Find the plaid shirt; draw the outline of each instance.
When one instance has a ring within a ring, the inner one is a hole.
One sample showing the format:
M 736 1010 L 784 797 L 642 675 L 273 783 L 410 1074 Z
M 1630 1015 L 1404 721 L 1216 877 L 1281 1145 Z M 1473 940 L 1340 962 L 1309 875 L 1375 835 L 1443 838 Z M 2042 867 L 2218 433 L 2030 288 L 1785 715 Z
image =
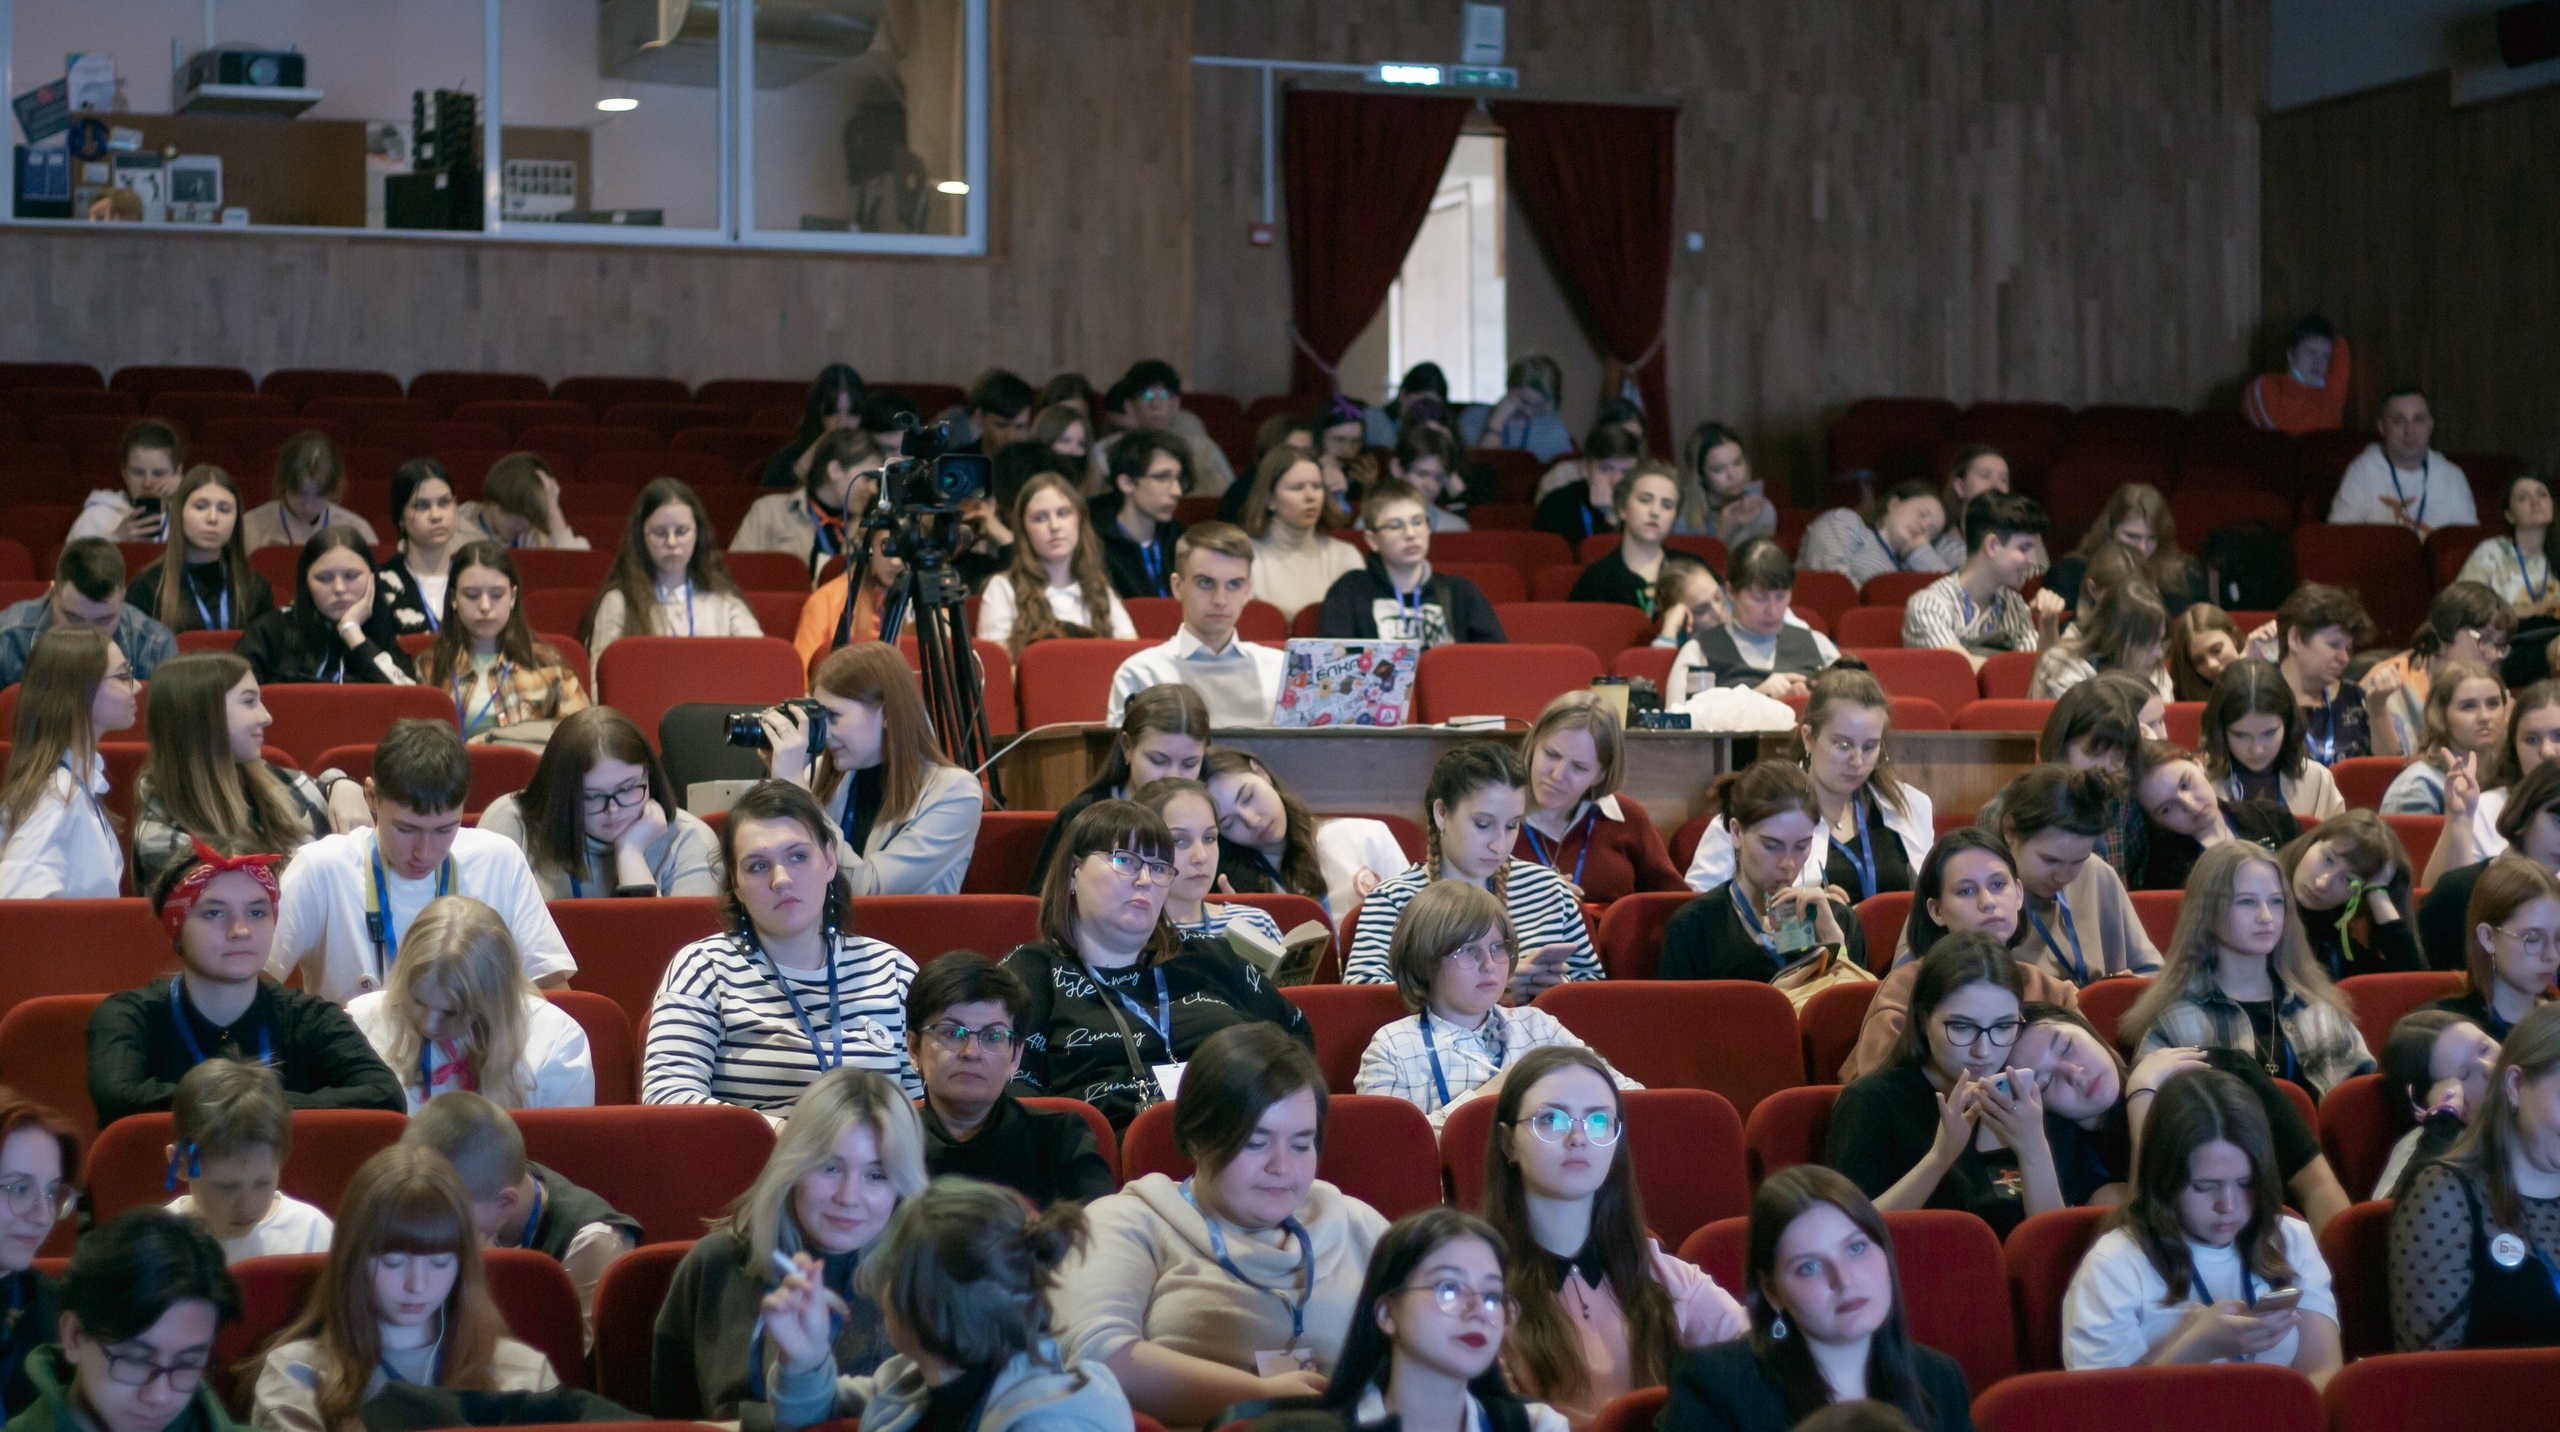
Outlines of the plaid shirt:
M 2004 587 L 1996 592 L 1988 605 L 1973 606 L 1960 588 L 1960 574 L 1951 574 L 1914 594 L 1905 605 L 1903 645 L 1908 648 L 1938 648 L 1976 652 L 2037 651 L 2039 635 L 2028 606 L 2016 590 Z
M 465 724 L 463 731 L 466 740 L 528 721 L 557 720 L 586 708 L 590 702 L 575 674 L 560 666 L 549 665 L 526 668 L 507 663 L 491 668 L 487 680 L 467 662 L 446 685 Z M 503 671 L 504 682 L 495 679 Z
M 1587 1047 L 1548 1012 L 1528 1006 L 1498 1006 L 1475 1031 L 1434 1022 L 1431 1043 L 1426 1043 L 1418 1016 L 1409 1016 L 1380 1028 L 1364 1051 L 1355 1081 L 1355 1093 L 1399 1097 L 1421 1108 L 1436 1129 L 1443 1124 L 1450 1110 L 1492 1079 L 1505 1064 L 1534 1048 L 1549 1046 Z M 1445 1102 L 1433 1074 L 1432 1055 L 1435 1044 L 1449 1096 Z M 1619 1088 L 1640 1090 L 1643 1085 L 1612 1069 Z
M 2377 1067 L 2354 1020 L 2341 1009 L 2286 988 L 2280 980 L 2276 982 L 2275 1018 L 2294 1067 L 2280 1072 L 2323 1096 L 2350 1076 L 2373 1071 Z M 2210 967 L 2200 971 L 2186 997 L 2168 1006 L 2142 1038 L 2136 1059 L 2165 1047 L 2188 1046 L 2231 1049 L 2256 1057 L 2257 1039 L 2247 1011 L 2220 990 Z

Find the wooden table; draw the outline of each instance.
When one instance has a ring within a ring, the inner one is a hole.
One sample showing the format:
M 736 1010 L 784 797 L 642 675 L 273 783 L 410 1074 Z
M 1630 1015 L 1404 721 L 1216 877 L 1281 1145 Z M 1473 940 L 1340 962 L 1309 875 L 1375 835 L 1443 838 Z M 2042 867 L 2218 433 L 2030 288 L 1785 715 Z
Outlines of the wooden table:
M 1419 819 L 1429 771 L 1440 755 L 1457 744 L 1493 737 L 1430 726 L 1361 729 L 1239 728 L 1219 731 L 1214 740 L 1258 755 L 1310 809 L 1320 814 L 1395 813 Z M 1626 793 L 1644 807 L 1668 842 L 1691 817 L 1704 813 L 1712 784 L 1723 772 L 1755 759 L 1763 738 L 1702 733 L 1628 732 Z M 1928 793 L 1939 812 L 1974 813 L 2012 777 L 2035 764 L 2036 732 L 1904 732 L 1889 735 L 1888 751 L 1902 777 Z M 1014 746 L 996 763 L 1008 807 L 1018 810 L 1055 810 L 1080 791 L 1107 762 L 1115 730 L 1096 724 L 1037 733 Z

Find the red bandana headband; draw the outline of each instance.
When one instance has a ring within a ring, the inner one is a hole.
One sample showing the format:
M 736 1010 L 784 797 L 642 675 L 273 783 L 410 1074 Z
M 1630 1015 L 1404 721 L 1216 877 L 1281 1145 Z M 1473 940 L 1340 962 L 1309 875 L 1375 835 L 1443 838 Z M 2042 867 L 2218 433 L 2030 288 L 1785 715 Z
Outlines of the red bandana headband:
M 279 881 L 274 868 L 286 857 L 260 852 L 233 858 L 221 856 L 198 839 L 192 841 L 197 863 L 175 885 L 161 903 L 160 918 L 174 944 L 178 939 L 184 922 L 212 879 L 225 873 L 246 873 L 255 879 L 271 902 L 280 899 Z

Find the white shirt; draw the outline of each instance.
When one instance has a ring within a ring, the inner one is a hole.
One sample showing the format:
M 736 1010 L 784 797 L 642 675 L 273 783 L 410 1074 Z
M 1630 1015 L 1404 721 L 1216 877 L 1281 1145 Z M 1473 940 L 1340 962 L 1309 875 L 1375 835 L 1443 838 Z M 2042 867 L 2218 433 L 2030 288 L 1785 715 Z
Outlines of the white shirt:
M 1726 628 L 1743 660 L 1764 673 L 1774 673 L 1779 636 L 1761 637 L 1735 623 Z M 1671 671 L 1664 689 L 1674 700 L 1686 697 L 1690 672 L 1705 664 L 1698 660 L 1699 650 L 1694 640 L 1684 639 L 1679 641 Z M 1838 661 L 1841 652 L 1830 637 L 1810 629 L 1810 625 L 1790 611 L 1784 623 L 1803 631 L 1812 638 L 1820 659 L 1826 667 Z
M 1402 1098 L 1422 1109 L 1435 1128 L 1443 1127 L 1451 1109 L 1482 1092 L 1500 1070 L 1530 1050 L 1547 1046 L 1589 1047 L 1549 1013 L 1528 1005 L 1494 1008 L 1477 1028 L 1470 1030 L 1434 1020 L 1427 1040 L 1418 1013 L 1380 1027 L 1364 1050 L 1356 1076 L 1354 1093 Z M 1611 1073 L 1621 1089 L 1642 1089 L 1643 1085 L 1612 1068 Z
M 574 1018 L 537 994 L 527 997 L 525 1012 L 525 1044 L 519 1077 L 526 1091 L 523 1108 L 592 1107 L 596 1102 L 594 1073 L 588 1037 Z M 363 994 L 348 1004 L 346 1012 L 377 1054 L 402 1082 L 411 1115 L 419 1111 L 429 1097 L 422 1083 L 423 1070 L 413 1064 L 405 1068 L 392 1062 L 401 1024 L 390 1004 L 387 989 Z M 442 1051 L 433 1051 L 430 1056 L 442 1064 Z
M 2103 1234 L 2088 1252 L 2070 1284 L 2063 1309 L 2064 1361 L 2068 1370 L 2134 1366 L 2175 1329 L 2189 1305 L 2241 1298 L 2244 1285 L 2237 1245 L 2214 1249 L 2187 1241 L 2186 1248 L 2207 1288 L 2203 1297 L 2192 1285 L 2185 1301 L 2164 1305 L 2168 1284 L 2128 1233 L 2120 1229 Z M 2298 1311 L 2336 1321 L 2338 1312 L 2329 1272 L 2308 1224 L 2288 1214 L 2282 1221 L 2283 1252 L 2303 1292 Z M 2298 1331 L 2249 1361 L 2289 1367 L 2299 1348 Z M 2255 1283 L 2261 1296 L 2269 1289 L 2262 1278 Z
M 228 1266 L 261 1256 L 324 1253 L 330 1249 L 334 1228 L 331 1218 L 319 1208 L 278 1191 L 266 1216 L 244 1235 L 235 1239 L 218 1239 Z M 180 1195 L 166 1207 L 180 1216 L 193 1217 L 192 1193 Z
M 1105 590 L 1109 605 L 1106 621 L 1095 621 L 1080 590 L 1071 580 L 1067 585 L 1046 587 L 1044 595 L 1052 611 L 1059 621 L 1089 629 L 1097 636 L 1125 640 L 1136 639 L 1138 634 L 1118 594 Z M 1000 573 L 981 591 L 977 637 L 1004 644 L 1013 634 L 1017 613 L 1014 585 L 1009 575 Z
M 1900 812 L 1879 798 L 1874 805 L 1883 826 L 1901 841 L 1911 871 L 1917 873 L 1936 837 L 1933 804 L 1928 794 L 1910 781 L 1898 783 L 1906 808 Z M 1694 890 L 1704 893 L 1730 881 L 1735 873 L 1734 842 L 1729 823 L 1720 816 L 1711 819 L 1702 835 L 1684 880 Z M 1791 884 L 1815 888 L 1826 884 L 1830 822 L 1818 822 L 1805 863 Z
M 1316 853 L 1327 885 L 1325 901 L 1328 916 L 1337 921 L 1360 899 L 1361 875 L 1367 874 L 1372 887 L 1402 874 L 1414 866 L 1385 822 L 1367 818 L 1337 817 L 1319 819 L 1315 840 Z
M 124 851 L 99 799 L 108 789 L 103 757 L 93 754 L 86 789 L 74 781 L 68 765 L 57 768 L 22 824 L 0 842 L 0 899 L 66 898 L 111 899 L 118 896 L 125 867 Z
M 1281 687 L 1285 660 L 1284 649 L 1231 638 L 1225 651 L 1212 652 L 1185 624 L 1171 640 L 1128 657 L 1115 673 L 1104 720 L 1116 726 L 1122 719 L 1128 698 L 1156 684 L 1192 684 L 1207 700 L 1213 726 L 1269 726 Z M 1222 699 L 1221 678 L 1230 680 L 1242 674 L 1235 670 L 1239 662 L 1250 662 L 1251 677 L 1261 689 L 1258 708 Z
M 655 630 L 629 631 L 620 590 L 606 589 L 597 605 L 590 656 L 599 658 L 607 645 L 625 635 L 665 635 L 719 637 L 764 635 L 751 607 L 737 596 L 704 591 L 689 584 L 669 590 L 654 590 L 658 600 Z
M 2439 453 L 2429 450 L 2417 468 L 2398 468 L 2388 460 L 2378 442 L 2370 445 L 2347 466 L 2327 519 L 2332 524 L 2398 524 L 2403 519 L 2383 504 L 2383 498 L 2397 497 L 2404 502 L 2410 520 L 2421 522 L 2430 529 L 2477 523 L 2475 503 L 2464 471 Z
M 266 972 L 281 981 L 299 966 L 306 991 L 340 1005 L 383 986 L 393 948 L 378 953 L 367 932 L 366 913 L 376 849 L 375 834 L 369 829 L 326 837 L 303 847 L 285 868 L 275 937 Z M 502 836 L 467 827 L 458 831 L 450 857 L 456 871 L 450 892 L 490 904 L 508 924 L 529 981 L 575 972 L 577 965 L 551 917 L 522 849 Z M 385 867 L 388 933 L 403 936 L 436 893 L 436 875 L 409 882 Z

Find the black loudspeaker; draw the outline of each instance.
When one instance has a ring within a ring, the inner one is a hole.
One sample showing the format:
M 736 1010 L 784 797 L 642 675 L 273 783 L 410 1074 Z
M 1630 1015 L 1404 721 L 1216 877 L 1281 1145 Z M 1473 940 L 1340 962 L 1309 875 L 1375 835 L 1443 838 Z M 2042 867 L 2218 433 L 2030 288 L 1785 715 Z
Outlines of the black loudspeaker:
M 2497 11 L 2495 18 L 2501 58 L 2508 68 L 2520 68 L 2560 56 L 2560 0 L 2532 0 L 2528 3 L 2508 6 Z

